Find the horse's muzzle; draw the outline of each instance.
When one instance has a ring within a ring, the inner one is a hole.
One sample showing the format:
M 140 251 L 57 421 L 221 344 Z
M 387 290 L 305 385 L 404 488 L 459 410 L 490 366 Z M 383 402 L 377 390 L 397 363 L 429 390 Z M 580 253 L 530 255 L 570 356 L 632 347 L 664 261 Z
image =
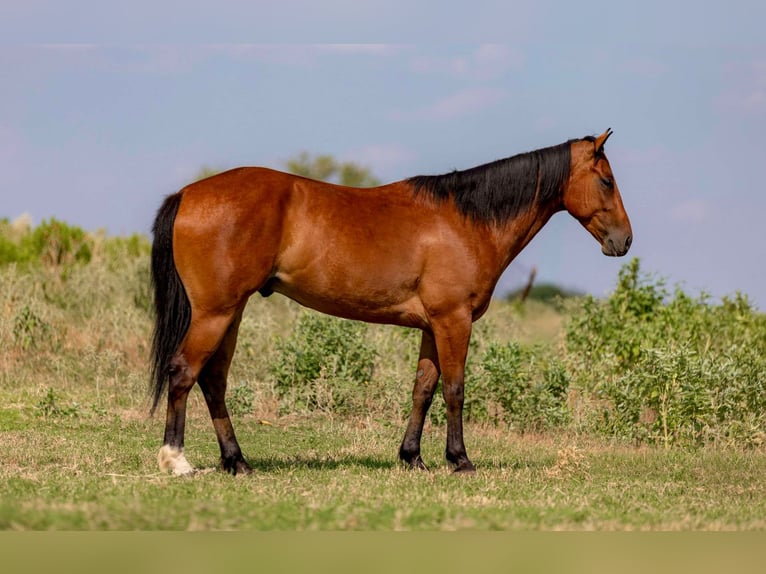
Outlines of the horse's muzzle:
M 602 244 L 602 254 L 609 256 L 624 256 L 628 251 L 632 243 L 632 234 L 627 234 L 623 236 L 608 236 Z

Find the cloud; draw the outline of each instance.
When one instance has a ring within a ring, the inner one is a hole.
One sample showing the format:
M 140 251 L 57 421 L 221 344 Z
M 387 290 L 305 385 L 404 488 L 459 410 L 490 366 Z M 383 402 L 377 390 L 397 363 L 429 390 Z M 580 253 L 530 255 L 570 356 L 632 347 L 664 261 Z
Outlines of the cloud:
M 441 57 L 421 56 L 413 58 L 410 63 L 410 68 L 418 74 L 435 75 L 446 75 L 460 78 L 484 81 L 501 77 L 510 70 L 522 68 L 523 64 L 523 59 L 520 53 L 503 44 L 486 44 L 478 46 L 471 54 L 450 57 Z
M 349 161 L 353 161 L 362 165 L 370 167 L 375 174 L 385 174 L 388 172 L 396 172 L 403 166 L 407 165 L 417 158 L 417 154 L 410 149 L 399 144 L 391 143 L 389 144 L 373 144 L 364 146 L 343 154 L 341 159 Z
M 626 166 L 634 166 L 644 168 L 651 166 L 655 166 L 664 159 L 668 158 L 670 151 L 665 145 L 661 143 L 642 148 L 626 148 L 621 151 L 621 163 Z
M 392 119 L 400 120 L 417 119 L 423 119 L 440 121 L 449 120 L 479 112 L 494 105 L 506 97 L 507 92 L 502 89 L 487 87 L 474 87 L 464 89 L 422 108 L 410 111 L 396 111 L 391 114 Z
M 239 59 L 290 65 L 299 65 L 314 64 L 319 58 L 326 57 L 362 56 L 373 57 L 384 57 L 394 55 L 405 49 L 405 45 L 395 44 L 373 44 L 359 43 L 337 44 L 243 44 L 213 44 L 206 47 L 208 51 L 214 54 Z
M 536 120 L 535 124 L 535 129 L 541 132 L 549 131 L 559 126 L 559 121 L 555 117 L 551 115 L 543 115 Z
M 689 200 L 674 206 L 670 212 L 671 219 L 677 222 L 688 223 L 703 223 L 707 221 L 714 208 L 710 203 L 702 200 Z
M 387 56 L 399 53 L 404 49 L 405 45 L 393 44 L 319 44 L 314 46 L 320 53 L 328 54 L 351 55 Z
M 743 115 L 757 115 L 766 113 L 766 57 L 760 59 L 752 60 L 748 62 L 732 64 L 725 71 L 725 87 L 716 99 L 717 106 L 725 112 L 733 112 Z

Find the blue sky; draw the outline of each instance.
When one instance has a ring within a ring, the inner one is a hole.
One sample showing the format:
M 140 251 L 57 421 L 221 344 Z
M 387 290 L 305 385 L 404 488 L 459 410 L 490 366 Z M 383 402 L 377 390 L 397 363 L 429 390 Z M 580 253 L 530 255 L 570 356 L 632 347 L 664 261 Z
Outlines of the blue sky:
M 29 213 L 35 222 L 52 216 L 90 229 L 105 228 L 112 234 L 147 232 L 161 198 L 183 186 L 204 166 L 221 169 L 241 165 L 283 166 L 286 159 L 301 151 L 330 154 L 367 165 L 383 181 L 459 169 L 613 128 L 607 151 L 634 228 L 633 255 L 641 257 L 644 268 L 694 292 L 704 290 L 718 296 L 743 290 L 763 309 L 766 305 L 766 271 L 762 221 L 766 210 L 762 171 L 766 158 L 766 45 L 762 29 L 766 14 L 764 2 L 732 2 L 707 8 L 691 2 L 592 3 L 498 2 L 439 3 L 329 1 L 318 11 L 316 2 L 219 2 L 214 9 L 196 2 L 68 3 L 33 0 L 0 5 L 0 218 Z M 500 287 L 518 285 L 534 264 L 541 278 L 601 295 L 611 289 L 622 261 L 603 257 L 593 239 L 567 214 L 558 214 L 511 266 Z

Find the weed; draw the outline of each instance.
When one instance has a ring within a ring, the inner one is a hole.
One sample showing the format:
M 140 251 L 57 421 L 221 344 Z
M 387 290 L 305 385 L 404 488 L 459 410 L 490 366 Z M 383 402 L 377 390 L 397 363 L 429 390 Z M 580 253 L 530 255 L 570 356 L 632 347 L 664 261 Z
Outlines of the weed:
M 25 350 L 38 348 L 50 339 L 51 335 L 51 326 L 36 313 L 31 308 L 28 304 L 24 304 L 15 316 L 13 326 L 13 334 L 16 345 Z
M 68 405 L 63 405 L 58 393 L 55 392 L 54 389 L 49 387 L 45 395 L 36 405 L 36 409 L 40 416 L 45 417 L 79 417 L 83 415 L 82 410 L 79 404 L 75 402 Z
M 235 385 L 227 391 L 227 406 L 230 414 L 237 416 L 250 414 L 253 412 L 255 399 L 255 391 L 246 381 Z
M 495 423 L 501 420 L 510 427 L 522 431 L 540 431 L 564 425 L 570 419 L 566 403 L 569 384 L 569 376 L 561 363 L 547 356 L 541 347 L 526 347 L 516 342 L 502 344 L 490 343 L 480 359 L 478 367 L 470 371 L 467 380 L 466 416 L 470 420 Z
M 278 338 L 276 345 L 277 352 L 268 367 L 275 381 L 277 390 L 285 408 L 300 410 L 336 410 L 340 412 L 353 410 L 353 403 L 361 388 L 365 387 L 372 378 L 376 351 L 366 340 L 367 324 L 348 321 L 305 310 L 299 316 L 293 332 L 287 338 Z
M 579 308 L 575 308 L 567 325 L 565 361 L 579 390 L 595 397 L 602 408 L 600 417 L 592 419 L 598 431 L 638 441 L 658 442 L 668 447 L 673 444 L 701 444 L 712 441 L 758 443 L 766 429 L 766 317 L 756 311 L 745 297 L 724 298 L 719 305 L 711 303 L 705 294 L 695 299 L 678 289 L 671 295 L 662 281 L 641 274 L 637 259 L 622 268 L 614 293 L 604 302 L 588 296 Z

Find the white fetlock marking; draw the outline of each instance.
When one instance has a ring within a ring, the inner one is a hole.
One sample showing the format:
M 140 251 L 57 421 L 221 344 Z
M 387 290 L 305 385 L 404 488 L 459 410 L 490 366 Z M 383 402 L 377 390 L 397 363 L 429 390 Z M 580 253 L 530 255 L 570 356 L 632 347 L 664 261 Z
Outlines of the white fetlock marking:
M 163 445 L 158 454 L 158 463 L 159 467 L 162 472 L 170 471 L 177 476 L 189 475 L 194 473 L 194 469 L 187 460 L 182 450 L 168 445 Z

